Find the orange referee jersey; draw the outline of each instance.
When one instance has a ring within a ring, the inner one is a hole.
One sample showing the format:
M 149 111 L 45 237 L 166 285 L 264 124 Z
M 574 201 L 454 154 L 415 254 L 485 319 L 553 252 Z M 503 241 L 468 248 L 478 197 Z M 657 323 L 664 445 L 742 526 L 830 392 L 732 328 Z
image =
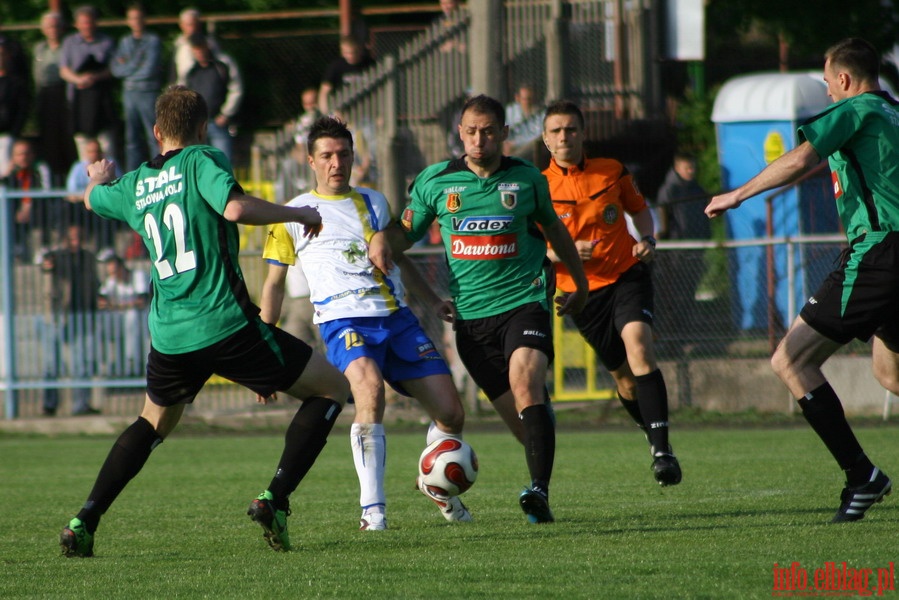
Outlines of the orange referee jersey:
M 584 159 L 579 166 L 568 168 L 561 167 L 553 160 L 543 173 L 549 181 L 550 193 L 555 210 L 575 241 L 589 240 L 595 244 L 591 259 L 583 263 L 591 291 L 611 284 L 638 261 L 631 252 L 636 242 L 629 232 L 624 217 L 625 213 L 635 214 L 649 207 L 626 168 L 618 160 L 601 158 Z M 574 292 L 576 287 L 565 265 L 556 262 L 557 287 L 565 292 Z

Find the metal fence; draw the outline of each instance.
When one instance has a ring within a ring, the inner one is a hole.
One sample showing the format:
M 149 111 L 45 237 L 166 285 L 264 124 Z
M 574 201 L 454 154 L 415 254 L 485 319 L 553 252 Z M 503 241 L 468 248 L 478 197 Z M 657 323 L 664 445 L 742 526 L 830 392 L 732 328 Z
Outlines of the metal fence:
M 143 360 L 134 361 L 135 353 L 144 358 L 149 347 L 144 311 L 85 310 L 79 313 L 62 313 L 52 305 L 54 289 L 42 260 L 47 252 L 59 248 L 70 226 L 81 225 L 85 235 L 84 247 L 95 256 L 111 251 L 126 258 L 129 268 L 149 273 L 151 265 L 130 231 L 103 228 L 78 204 L 64 203 L 64 191 L 28 192 L 42 217 L 27 225 L 14 224 L 14 207 L 26 193 L 0 189 L 0 231 L 8 232 L 0 249 L 0 385 L 6 418 L 40 416 L 47 390 L 58 390 L 62 400 L 60 415 L 70 410 L 75 390 L 88 390 L 93 403 L 108 415 L 129 415 L 138 410 L 143 398 Z M 837 235 L 749 240 L 718 245 L 711 242 L 661 242 L 653 276 L 656 289 L 656 347 L 661 361 L 678 367 L 723 358 L 724 369 L 741 370 L 741 359 L 765 359 L 802 302 L 833 265 L 820 256 L 837 257 L 844 241 Z M 554 397 L 560 401 L 610 398 L 610 378 L 570 324 L 558 321 L 552 382 Z M 772 328 L 741 330 L 741 300 L 735 284 L 739 267 L 732 260 L 737 247 L 784 249 L 787 262 L 779 276 L 763 286 L 767 310 L 779 313 L 768 321 Z M 215 412 L 252 410 L 255 399 L 249 391 L 217 377 L 207 385 L 197 403 Z M 265 228 L 242 227 L 242 267 L 251 295 L 258 299 L 264 276 L 261 248 Z M 444 351 L 453 368 L 460 389 L 474 393 L 453 350 L 451 332 L 434 316 L 422 311 L 413 298 L 409 300 L 430 335 Z M 439 293 L 446 294 L 447 274 L 442 247 L 422 247 L 410 252 L 417 265 Z M 669 382 L 669 392 L 677 405 L 704 404 L 685 377 Z M 792 299 L 777 298 L 784 290 L 777 278 L 787 280 Z M 104 263 L 95 261 L 98 279 L 105 276 Z M 866 351 L 859 343 L 851 344 L 844 352 Z M 262 195 L 272 194 L 270 187 L 249 191 Z M 806 275 L 798 282 L 792 276 L 804 270 Z M 476 395 L 468 398 L 475 405 Z
M 582 0 L 575 2 L 556 0 L 507 0 L 497 25 L 502 31 L 502 53 L 493 67 L 500 75 L 496 94 L 503 102 L 511 102 L 517 89 L 525 83 L 532 88 L 537 105 L 564 96 L 578 102 L 586 112 L 591 140 L 607 139 L 622 131 L 631 121 L 660 118 L 662 110 L 651 60 L 646 59 L 654 42 L 650 21 L 657 17 L 647 4 L 603 0 Z M 397 211 L 405 204 L 405 191 L 414 176 L 429 164 L 462 154 L 456 129 L 461 106 L 472 91 L 473 71 L 492 59 L 476 53 L 485 46 L 474 38 L 470 14 L 462 9 L 451 17 L 435 21 L 430 27 L 390 49 L 385 46 L 378 52 L 378 64 L 336 92 L 332 108 L 347 121 L 357 141 L 357 160 L 372 164 L 362 182 L 383 191 Z M 294 196 L 312 182 L 311 173 L 294 144 L 293 122 L 287 122 L 283 128 L 257 135 L 251 161 L 261 171 L 261 178 L 275 181 L 276 200 L 281 202 Z M 533 139 L 516 147 L 514 152 L 537 163 L 542 159 L 540 140 Z M 658 151 L 647 138 L 646 155 Z

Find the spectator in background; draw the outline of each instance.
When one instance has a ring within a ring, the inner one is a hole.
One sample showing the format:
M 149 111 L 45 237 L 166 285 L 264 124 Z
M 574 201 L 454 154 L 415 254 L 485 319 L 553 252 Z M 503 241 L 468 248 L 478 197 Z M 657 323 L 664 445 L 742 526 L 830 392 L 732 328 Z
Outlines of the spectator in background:
M 313 123 L 320 118 L 323 114 L 319 108 L 318 101 L 318 90 L 312 86 L 303 90 L 301 94 L 301 105 L 302 111 L 294 123 L 294 142 L 297 147 L 305 147 L 308 135 Z M 305 152 L 302 159 L 305 161 Z
M 112 74 L 110 70 L 115 44 L 112 38 L 97 30 L 98 11 L 92 6 L 85 5 L 74 10 L 74 22 L 77 32 L 66 36 L 63 41 L 60 62 L 60 75 L 67 83 L 67 95 L 72 113 L 74 137 L 79 158 L 84 158 L 84 145 L 87 139 L 95 137 L 99 139 L 107 155 L 115 157 L 114 134 L 118 120 L 118 113 L 114 103 Z
M 673 162 L 657 195 L 657 210 L 659 218 L 658 235 L 660 239 L 684 240 L 702 240 L 709 239 L 711 235 L 710 225 L 704 211 L 709 195 L 696 180 L 697 168 L 695 156 L 685 153 L 676 153 Z
M 54 241 L 53 231 L 58 221 L 58 203 L 48 198 L 32 198 L 27 196 L 12 201 L 14 226 L 13 249 L 14 256 L 22 261 L 29 261 L 36 247 L 48 248 Z M 52 175 L 47 163 L 37 161 L 35 152 L 31 142 L 25 139 L 19 139 L 12 144 L 11 170 L 1 183 L 11 190 L 49 190 L 52 186 Z
M 178 25 L 181 32 L 175 39 L 173 43 L 173 52 L 172 73 L 169 79 L 179 85 L 187 85 L 187 75 L 195 62 L 189 41 L 191 37 L 196 34 L 206 35 L 206 41 L 212 52 L 217 52 L 219 47 L 215 38 L 205 32 L 200 11 L 194 8 L 185 8 L 179 15 Z
M 285 158 L 281 170 L 284 177 L 284 184 L 287 191 L 285 195 L 289 197 L 296 191 L 305 191 L 314 176 L 308 164 L 306 142 L 312 124 L 323 115 L 319 109 L 318 102 L 318 87 L 310 87 L 303 90 L 301 94 L 301 105 L 302 111 L 296 119 L 288 125 L 293 135 L 293 145 L 290 158 Z
M 354 36 L 341 36 L 340 41 L 340 52 L 341 56 L 330 63 L 325 72 L 319 90 L 319 108 L 324 115 L 334 111 L 333 99 L 329 96 L 357 77 L 376 63 Z
M 677 153 L 657 196 L 657 213 L 659 217 L 658 235 L 659 239 L 682 240 L 708 240 L 711 236 L 710 223 L 704 212 L 709 196 L 696 180 L 696 159 L 687 153 Z M 696 290 L 706 270 L 703 250 L 673 250 L 659 253 L 654 276 L 667 282 L 659 287 L 667 291 L 657 297 L 663 330 L 668 330 L 677 340 L 684 341 L 695 334 Z
M 232 141 L 231 128 L 235 126 L 235 118 L 243 96 L 243 86 L 240 73 L 234 60 L 225 53 L 212 51 L 207 38 L 201 34 L 194 34 L 189 41 L 195 62 L 187 74 L 187 87 L 199 93 L 205 99 L 209 113 L 209 120 L 207 126 L 207 140 L 208 144 L 222 151 L 230 161 L 233 147 Z
M 146 330 L 146 320 L 142 314 L 149 301 L 149 279 L 147 274 L 139 269 L 129 269 L 123 259 L 114 253 L 108 253 L 101 257 L 104 263 L 106 277 L 101 286 L 98 301 L 98 308 L 104 312 L 104 329 L 107 333 L 105 342 L 111 343 L 113 351 L 109 366 L 109 375 L 113 377 L 126 377 L 140 375 L 143 371 L 146 356 L 144 350 L 144 342 L 150 334 Z
M 60 75 L 60 64 L 62 37 L 65 25 L 62 15 L 56 12 L 48 12 L 41 16 L 40 28 L 44 38 L 33 47 L 32 77 L 34 82 L 37 125 L 39 132 L 39 153 L 49 164 L 55 183 L 61 182 L 70 166 L 77 159 L 71 128 L 71 117 L 66 96 L 66 83 Z
M 44 374 L 46 379 L 55 380 L 60 374 L 60 366 L 64 366 L 66 373 L 74 379 L 88 379 L 94 374 L 95 356 L 94 330 L 98 302 L 99 280 L 95 254 L 83 247 L 83 231 L 79 225 L 73 224 L 67 228 L 63 246 L 59 249 L 46 253 L 42 260 L 42 270 L 48 276 L 47 287 L 50 301 L 49 314 L 42 324 Z M 85 387 L 72 389 L 73 404 L 72 415 L 92 415 L 101 412 L 90 405 L 92 389 Z M 59 389 L 49 387 L 44 390 L 43 411 L 46 416 L 55 416 L 59 402 Z
M 542 108 L 535 103 L 535 93 L 532 85 L 523 82 L 519 87 L 514 96 L 514 102 L 509 104 L 505 107 L 509 134 L 505 147 L 505 154 L 522 154 L 532 142 L 541 138 L 544 112 Z
M 11 56 L 8 47 L 0 43 L 0 177 L 8 174 L 12 166 L 10 161 L 13 141 L 20 136 L 29 112 L 30 96 L 27 81 L 15 73 L 11 66 Z
M 11 73 L 23 80 L 30 89 L 31 82 L 28 58 L 20 42 L 14 37 L 5 32 L 0 31 L 0 44 L 6 51 L 9 58 L 8 68 Z
M 88 139 L 85 143 L 85 156 L 84 160 L 75 161 L 71 166 L 66 179 L 66 190 L 69 194 L 69 199 L 77 202 L 81 202 L 83 198 L 83 192 L 89 181 L 89 176 L 87 171 L 87 167 L 94 162 L 101 160 L 105 155 L 98 140 L 94 139 Z M 121 176 L 122 172 L 118 165 L 116 165 L 116 172 L 117 176 Z
M 116 225 L 112 221 L 101 219 L 83 208 L 83 193 L 89 183 L 88 166 L 104 158 L 105 155 L 98 140 L 92 137 L 84 142 L 84 159 L 74 162 L 69 171 L 66 181 L 67 199 L 70 203 L 63 218 L 66 223 L 73 223 L 81 225 L 86 233 L 96 239 L 96 247 L 113 252 Z M 122 172 L 118 164 L 115 165 L 116 175 L 121 176 Z
M 130 172 L 157 154 L 157 146 L 153 131 L 155 120 L 155 101 L 160 91 L 162 82 L 162 47 L 160 39 L 156 34 L 145 30 L 146 16 L 142 5 L 134 4 L 126 10 L 126 21 L 132 33 L 121 38 L 116 49 L 111 66 L 112 74 L 123 81 L 122 95 L 125 123 L 125 170 Z
M 462 16 L 461 9 L 462 11 L 460 0 L 439 0 L 439 4 L 441 13 L 436 22 L 439 27 L 448 29 L 456 25 L 460 20 Z M 453 52 L 451 51 L 465 52 L 467 47 L 465 42 L 464 32 L 459 36 L 453 37 L 443 42 L 440 47 L 441 52 Z
M 353 2 L 351 6 L 350 31 L 350 35 L 356 39 L 363 48 L 365 54 L 371 58 L 375 57 L 372 33 L 368 24 L 365 20 L 362 14 L 362 9 L 359 2 Z

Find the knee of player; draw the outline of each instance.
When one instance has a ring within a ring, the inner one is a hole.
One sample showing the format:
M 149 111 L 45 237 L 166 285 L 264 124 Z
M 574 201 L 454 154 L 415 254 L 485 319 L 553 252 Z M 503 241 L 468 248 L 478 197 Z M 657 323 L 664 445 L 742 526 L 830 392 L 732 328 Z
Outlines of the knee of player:
M 510 390 L 515 400 L 516 406 L 523 405 L 524 406 L 543 403 L 545 396 L 545 378 L 537 377 L 529 377 L 510 381 Z
M 636 383 L 633 377 L 628 377 L 617 380 L 617 390 L 620 396 L 627 400 L 636 400 Z
M 883 388 L 895 395 L 899 395 L 899 371 L 893 363 L 887 367 L 879 364 L 875 360 L 873 367 L 873 374 L 875 378 Z
M 326 374 L 320 384 L 322 389 L 315 394 L 329 398 L 338 403 L 343 407 L 347 402 L 351 395 L 351 388 L 349 382 L 344 375 L 335 368 L 333 371 Z
M 782 346 L 779 346 L 771 358 L 770 363 L 772 369 L 777 376 L 782 380 L 788 377 L 796 371 L 797 367 L 796 361 L 784 350 Z
M 463 430 L 465 418 L 464 409 L 459 401 L 457 401 L 442 408 L 435 420 L 443 431 L 455 434 L 460 434 Z

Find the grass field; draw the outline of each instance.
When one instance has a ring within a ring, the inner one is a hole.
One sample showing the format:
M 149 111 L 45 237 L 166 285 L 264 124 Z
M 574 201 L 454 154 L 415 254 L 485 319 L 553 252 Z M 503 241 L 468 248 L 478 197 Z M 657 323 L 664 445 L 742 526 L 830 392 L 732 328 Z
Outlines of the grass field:
M 663 490 L 652 481 L 645 442 L 637 432 L 560 431 L 552 496 L 556 524 L 528 525 L 515 500 L 527 480 L 522 451 L 507 433 L 472 432 L 466 437 L 479 453 L 481 469 L 477 484 L 464 496 L 476 522 L 452 525 L 445 522 L 431 503 L 413 489 L 413 476 L 424 433 L 388 433 L 388 490 L 390 531 L 358 532 L 358 489 L 345 429 L 336 430 L 320 459 L 294 496 L 290 532 L 296 551 L 273 553 L 243 511 L 269 480 L 281 448 L 280 435 L 173 436 L 155 451 L 147 465 L 108 512 L 99 529 L 93 559 L 66 559 L 59 554 L 57 534 L 83 501 L 113 440 L 106 437 L 0 437 L 3 509 L 0 513 L 0 598 L 448 598 L 771 598 L 774 563 L 787 567 L 796 561 L 808 573 L 808 591 L 813 591 L 814 572 L 829 562 L 874 570 L 868 585 L 876 595 L 877 572 L 896 560 L 899 500 L 888 498 L 859 523 L 828 525 L 837 505 L 842 476 L 821 443 L 808 428 L 794 429 L 701 429 L 675 432 L 674 440 L 684 469 L 684 483 Z M 896 426 L 858 428 L 859 438 L 886 473 L 899 474 Z M 899 592 L 886 590 L 883 597 L 899 597 Z

